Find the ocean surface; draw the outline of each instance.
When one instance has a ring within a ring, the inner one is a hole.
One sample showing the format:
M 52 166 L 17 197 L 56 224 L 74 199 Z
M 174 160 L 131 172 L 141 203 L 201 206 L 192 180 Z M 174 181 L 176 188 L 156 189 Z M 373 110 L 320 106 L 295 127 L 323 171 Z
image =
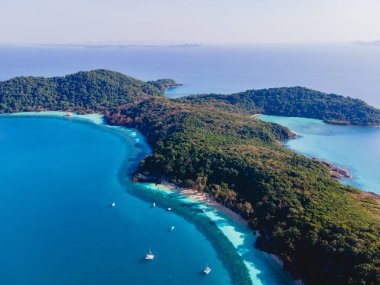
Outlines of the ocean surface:
M 54 112 L 46 116 L 28 115 L 0 116 L 0 273 L 0 285 L 93 284 L 240 284 L 251 279 L 254 284 L 292 284 L 291 280 L 268 255 L 253 248 L 255 237 L 249 229 L 206 207 L 206 213 L 200 212 L 200 207 L 205 207 L 182 196 L 161 191 L 153 185 L 130 183 L 128 176 L 135 168 L 140 159 L 149 152 L 149 148 L 137 131 L 99 125 L 99 118 L 91 117 L 91 122 L 82 117 L 71 119 L 66 118 Z M 150 247 L 157 258 L 150 262 L 143 259 Z M 212 269 L 211 275 L 204 276 L 201 270 L 208 264 Z M 152 207 L 152 202 L 156 202 L 157 207 Z M 169 231 L 173 224 L 176 230 Z M 166 211 L 167 207 L 172 207 L 172 211 Z M 114 201 L 117 207 L 110 207 Z
M 363 190 L 376 193 L 380 195 L 380 178 L 379 174 L 380 168 L 380 128 L 349 126 L 340 126 L 327 124 L 320 120 L 301 118 L 263 115 L 258 117 L 265 121 L 277 123 L 286 126 L 301 137 L 287 141 L 285 145 L 296 152 L 301 153 L 310 157 L 316 157 L 323 160 L 331 162 L 338 166 L 348 170 L 353 177 L 352 179 L 344 179 L 340 180 L 342 183 L 356 187 Z
M 105 68 L 122 72 L 140 79 L 149 80 L 164 78 L 172 78 L 185 85 L 167 93 L 171 96 L 176 97 L 194 93 L 229 93 L 261 88 L 292 86 L 303 86 L 327 92 L 332 92 L 365 100 L 371 104 L 380 107 L 380 47 L 366 46 L 349 44 L 333 45 L 268 45 L 246 46 L 156 47 L 96 48 L 66 47 L 30 47 L 0 46 L 0 80 L 5 80 L 19 75 L 51 76 L 64 75 L 82 70 Z

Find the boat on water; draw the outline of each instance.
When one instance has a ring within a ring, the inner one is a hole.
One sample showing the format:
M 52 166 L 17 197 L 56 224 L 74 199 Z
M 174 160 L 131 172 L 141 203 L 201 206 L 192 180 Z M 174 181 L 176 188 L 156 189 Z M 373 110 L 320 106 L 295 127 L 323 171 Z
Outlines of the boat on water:
M 152 207 L 156 207 L 156 203 L 154 201 L 152 204 Z
M 116 203 L 114 202 L 112 202 L 111 206 L 114 207 L 116 206 Z
M 167 208 L 167 211 L 172 211 L 172 208 L 168 207 L 170 208 Z
M 175 226 L 171 226 L 170 230 L 173 231 L 175 228 Z
M 150 248 L 148 252 L 145 256 L 145 260 L 154 260 L 155 258 L 155 256 L 152 252 Z
M 207 275 L 211 272 L 211 269 L 208 265 L 204 268 L 203 273 Z
M 68 117 L 72 117 L 73 114 L 70 112 L 66 112 L 66 115 L 64 116 Z

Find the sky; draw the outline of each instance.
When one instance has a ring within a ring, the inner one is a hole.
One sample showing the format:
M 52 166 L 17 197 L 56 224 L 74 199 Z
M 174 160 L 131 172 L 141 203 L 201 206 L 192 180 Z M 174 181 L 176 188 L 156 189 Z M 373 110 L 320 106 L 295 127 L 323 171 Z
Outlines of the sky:
M 369 41 L 380 40 L 380 0 L 0 0 L 0 43 L 76 43 L 80 44 L 92 42 L 103 43 L 183 43 L 214 44 L 299 43 Z

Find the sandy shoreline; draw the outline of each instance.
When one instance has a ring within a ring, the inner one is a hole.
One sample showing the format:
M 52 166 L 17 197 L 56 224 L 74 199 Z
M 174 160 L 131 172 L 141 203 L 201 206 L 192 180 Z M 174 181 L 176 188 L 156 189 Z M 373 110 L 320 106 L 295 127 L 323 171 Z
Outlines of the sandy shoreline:
M 262 115 L 263 114 L 254 114 L 249 117 L 251 118 L 255 118 Z
M 244 226 L 248 226 L 248 222 L 237 213 L 216 201 L 206 193 L 201 193 L 193 189 L 187 188 L 181 188 L 171 183 L 167 182 L 163 182 L 160 184 L 156 184 L 155 187 L 166 192 L 171 193 L 178 193 L 183 195 L 187 197 L 190 201 L 200 202 L 209 207 L 223 214 L 236 222 L 240 225 Z
M 218 212 L 242 226 L 249 227 L 249 225 L 247 221 L 237 213 L 216 201 L 206 193 L 200 193 L 194 189 L 188 188 L 181 188 L 172 183 L 165 181 L 160 182 L 162 183 L 148 183 L 154 185 L 154 188 L 158 189 L 167 193 L 176 193 L 184 195 L 188 199 L 195 202 L 199 202 L 205 205 Z M 282 259 L 278 256 L 274 254 L 267 253 L 272 260 L 281 268 L 283 268 L 284 263 Z M 248 230 L 252 231 L 252 234 L 259 238 L 260 232 L 251 228 Z M 304 284 L 302 280 L 293 280 L 294 284 L 300 285 Z M 254 247 L 254 244 L 251 246 Z
M 259 236 L 258 232 L 249 227 L 248 223 L 242 216 L 216 201 L 206 193 L 202 193 L 190 188 L 181 188 L 173 184 L 163 180 L 161 183 L 157 184 L 153 183 L 149 183 L 157 189 L 169 193 L 176 193 L 181 194 L 189 200 L 191 201 L 198 202 L 208 207 L 218 213 L 234 222 L 238 225 L 246 227 L 249 232 L 254 236 Z M 104 123 L 103 116 L 99 114 L 91 114 L 81 115 L 73 113 L 68 117 L 65 112 L 59 111 L 45 111 L 41 112 L 30 112 L 7 114 L 4 116 L 34 116 L 57 117 L 80 120 L 90 122 L 96 125 L 102 125 L 109 126 Z M 280 258 L 272 254 L 267 254 L 282 269 L 283 262 Z M 252 273 L 252 268 L 250 268 L 250 262 L 245 262 L 251 273 L 251 278 L 256 278 L 256 273 L 254 268 L 254 273 Z M 226 236 L 232 243 L 231 237 Z M 254 247 L 253 242 L 251 247 Z
M 35 116 L 42 117 L 52 117 L 65 118 L 68 120 L 73 119 L 85 121 L 93 123 L 97 125 L 102 125 L 104 124 L 104 120 L 103 115 L 97 113 L 85 114 L 81 115 L 76 113 L 71 113 L 70 111 L 70 116 L 67 116 L 67 112 L 63 111 L 41 111 L 39 112 L 25 112 L 1 114 L 1 116 L 16 117 L 31 117 Z

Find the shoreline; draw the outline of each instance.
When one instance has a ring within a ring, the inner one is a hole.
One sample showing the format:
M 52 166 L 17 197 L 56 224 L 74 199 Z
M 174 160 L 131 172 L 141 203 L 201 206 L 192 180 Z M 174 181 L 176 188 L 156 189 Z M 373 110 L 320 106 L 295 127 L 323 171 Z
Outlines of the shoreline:
M 232 219 L 237 222 L 241 225 L 248 226 L 248 222 L 239 214 L 235 212 L 229 208 L 221 204 L 216 201 L 211 197 L 205 193 L 200 193 L 193 189 L 189 188 L 181 188 L 172 183 L 165 181 L 160 181 L 160 183 L 153 183 L 155 187 L 163 191 L 173 193 L 177 193 L 182 194 L 187 197 L 191 200 L 195 202 L 200 202 L 216 210 L 221 212 Z M 19 117 L 31 117 L 35 116 L 48 117 L 54 117 L 61 118 L 69 120 L 71 119 L 82 120 L 98 125 L 103 125 L 113 129 L 118 126 L 115 126 L 106 124 L 103 118 L 103 115 L 94 113 L 90 114 L 80 115 L 76 113 L 70 113 L 72 114 L 69 118 L 64 111 L 44 111 L 40 112 L 25 112 L 6 114 L 1 114 L 0 116 Z M 150 182 L 138 181 L 138 183 L 152 183 Z
M 242 226 L 249 226 L 249 223 L 239 214 L 235 212 L 229 208 L 221 204 L 205 193 L 200 193 L 194 189 L 188 188 L 183 188 L 179 187 L 172 183 L 165 181 L 161 181 L 163 182 L 153 185 L 157 188 L 163 191 L 170 193 L 174 193 L 181 194 L 185 196 L 190 200 L 194 202 L 198 202 L 211 208 L 223 214 L 229 218 L 233 220 Z
M 158 262 L 162 261 L 169 266 L 158 265 L 157 278 L 165 280 L 166 277 L 176 269 L 170 265 L 172 261 L 181 262 L 176 251 L 177 247 L 179 251 L 187 251 L 186 257 L 189 257 L 189 263 L 187 261 L 183 264 L 192 264 L 193 265 L 178 274 L 178 280 L 182 280 L 185 284 L 187 279 L 186 275 L 189 275 L 189 280 L 200 280 L 205 278 L 200 275 L 202 265 L 208 261 L 214 272 L 211 277 L 213 281 L 215 279 L 225 280 L 224 284 L 251 284 L 247 268 L 245 267 L 244 263 L 226 237 L 222 236 L 219 230 L 214 226 L 209 227 L 210 233 L 206 238 L 204 232 L 200 231 L 201 226 L 191 222 L 187 219 L 182 217 L 174 217 L 172 214 L 164 213 L 159 209 L 153 212 L 147 203 L 137 195 L 132 196 L 128 190 L 128 185 L 131 185 L 130 176 L 123 175 L 128 184 L 121 184 L 118 176 L 120 171 L 129 170 L 127 169 L 137 163 L 139 159 L 135 159 L 135 154 L 140 152 L 141 148 L 137 145 L 136 140 L 141 138 L 139 133 L 134 134 L 134 130 L 123 128 L 121 129 L 107 126 L 107 125 L 98 126 L 91 123 L 83 122 L 80 120 L 71 120 L 59 117 L 56 119 L 50 116 L 37 118 L 35 116 L 15 117 L 8 116 L 3 118 L 2 125 L 8 126 L 12 130 L 20 121 L 27 132 L 29 124 L 37 129 L 38 134 L 43 134 L 38 131 L 43 129 L 46 137 L 49 138 L 49 132 L 45 132 L 44 124 L 56 129 L 59 125 L 59 134 L 66 130 L 74 129 L 78 132 L 75 134 L 84 134 L 80 136 L 66 141 L 61 145 L 65 148 L 68 145 L 80 145 L 81 147 L 76 150 L 77 156 L 72 156 L 71 148 L 68 148 L 64 162 L 71 166 L 70 160 L 77 158 L 80 159 L 82 158 L 81 152 L 86 151 L 86 144 L 88 147 L 88 142 L 97 144 L 97 141 L 101 143 L 101 148 L 98 149 L 103 153 L 102 155 L 107 156 L 107 160 L 110 164 L 103 164 L 102 168 L 102 172 L 92 172 L 91 176 L 98 181 L 98 177 L 105 177 L 111 184 L 103 184 L 103 183 L 96 185 L 85 183 L 82 185 L 81 183 L 77 184 L 79 192 L 83 192 L 83 195 L 80 196 L 80 200 L 77 199 L 76 192 L 73 191 L 74 196 L 70 195 L 67 201 L 72 201 L 79 204 L 83 202 L 87 205 L 86 198 L 87 194 L 90 194 L 89 199 L 94 202 L 94 208 L 91 203 L 91 213 L 90 219 L 93 219 L 95 213 L 95 217 L 102 217 L 102 223 L 107 220 L 107 223 L 104 223 L 105 229 L 109 230 L 109 225 L 112 224 L 112 226 L 109 234 L 106 234 L 105 240 L 109 239 L 111 242 L 107 244 L 111 247 L 111 253 L 115 248 L 119 255 L 124 255 L 125 250 L 128 256 L 126 264 L 131 263 L 133 266 L 128 268 L 136 268 L 136 276 L 143 274 L 145 274 L 146 266 L 139 264 L 139 256 L 142 258 L 145 251 L 149 245 L 158 242 L 154 247 L 156 248 L 156 252 L 160 255 Z M 172 242 L 178 243 L 176 245 L 172 245 L 164 241 L 167 235 L 169 225 L 173 224 L 177 226 L 178 232 L 174 233 Z M 76 171 L 78 179 L 88 174 L 82 173 L 83 166 L 92 168 L 92 159 L 87 162 L 79 168 L 73 168 L 73 170 L 77 169 L 79 171 Z M 135 227 L 138 222 L 138 226 L 143 225 L 136 234 L 132 230 L 132 235 L 126 230 L 131 226 Z M 54 145 L 49 150 L 48 158 L 54 156 L 58 150 Z M 91 236 L 93 232 L 85 230 L 83 235 L 88 236 L 90 241 L 97 241 L 98 238 L 94 239 Z M 111 280 L 125 280 L 125 276 L 121 271 L 121 276 L 117 275 L 111 277 Z M 141 186 L 137 185 L 129 188 L 131 188 L 138 192 L 146 192 L 148 191 L 143 191 Z M 160 225 L 154 225 L 155 223 L 154 219 L 149 218 L 151 214 L 154 215 L 161 221 L 157 221 Z M 207 217 L 202 217 L 205 226 L 210 226 Z M 198 250 L 203 248 L 203 250 L 196 255 L 192 254 L 192 250 Z M 126 244 L 122 242 L 121 238 L 125 237 L 126 235 L 129 242 Z M 62 210 L 57 212 L 59 216 L 65 213 L 65 206 Z M 135 240 L 141 236 L 141 241 L 137 242 L 135 248 L 133 246 Z M 33 174 L 40 175 L 43 177 L 44 173 L 38 170 Z M 118 138 L 120 132 L 127 134 L 121 139 Z M 112 201 L 116 202 L 117 206 L 116 208 L 111 207 L 111 203 Z M 57 177 L 62 177 L 59 172 L 54 171 L 54 175 Z M 100 266 L 104 267 L 104 262 L 101 260 L 97 262 Z M 86 221 L 78 220 L 78 226 L 82 225 Z M 65 242 L 61 246 L 67 245 L 70 249 L 72 244 Z M 92 189 L 99 189 L 94 197 Z M 116 270 L 118 271 L 125 270 L 124 265 Z M 128 255 L 128 252 L 133 249 L 134 254 Z M 126 145 L 130 151 L 129 153 L 124 150 Z M 21 157 L 23 153 L 16 149 L 17 152 Z M 50 186 L 51 188 L 50 182 L 47 183 L 47 191 Z M 49 169 L 50 160 L 48 164 L 44 163 L 44 164 Z M 91 149 L 89 153 L 93 158 L 93 153 Z M 192 238 L 186 242 L 186 236 Z M 79 141 L 75 143 L 75 138 L 78 137 Z M 132 209 L 137 209 L 137 211 L 133 211 L 130 207 L 132 204 Z M 117 242 L 113 245 L 113 241 L 120 241 L 120 243 Z M 141 215 L 145 215 L 144 219 L 141 219 Z M 44 152 L 44 148 L 38 150 Z M 40 191 L 41 195 L 46 191 Z M 108 257 L 108 249 L 105 253 Z M 112 147 L 112 151 L 110 152 L 109 147 Z M 100 168 L 94 167 L 95 171 Z M 95 221 L 95 228 L 98 228 Z M 182 273 L 189 271 L 189 274 Z M 75 231 L 73 237 L 75 241 Z M 92 247 L 92 243 L 89 248 L 90 250 Z M 64 167 L 70 171 L 70 168 Z M 182 208 L 186 211 L 187 211 L 187 208 Z M 219 248 L 215 246 L 216 242 Z M 163 253 L 167 251 L 168 255 Z M 228 256 L 228 258 L 223 258 L 224 256 Z M 117 223 L 113 224 L 116 219 Z M 90 141 L 86 141 L 88 137 Z M 50 140 L 44 139 L 46 142 Z M 66 194 L 64 191 L 60 193 Z M 13 209 L 11 205 L 9 209 Z M 49 228 L 49 224 L 45 226 Z M 190 234 L 183 235 L 188 232 Z M 198 269 L 197 265 L 201 265 Z M 78 267 L 80 271 L 82 267 Z M 118 257 L 117 256 L 115 260 L 116 262 Z M 72 181 L 75 183 L 76 179 Z M 34 152 L 31 148 L 30 151 Z M 54 196 L 60 198 L 60 196 Z M 60 203 L 58 199 L 57 203 Z M 96 211 L 93 213 L 92 210 Z
M 294 135 L 288 139 L 280 142 L 281 144 L 289 150 L 295 153 L 318 162 L 327 167 L 330 173 L 330 177 L 338 181 L 342 184 L 346 185 L 340 181 L 343 179 L 350 180 L 355 177 L 344 167 L 338 166 L 336 162 L 327 161 L 321 158 L 305 154 L 289 147 L 287 144 L 288 141 L 304 137 L 298 134 L 293 130 L 284 124 L 276 122 L 275 123 L 288 128 Z M 276 117 L 295 118 L 300 118 L 314 120 L 325 124 L 339 126 L 359 127 L 366 128 L 371 128 L 375 126 L 346 125 L 332 124 L 327 123 L 323 120 L 317 119 L 313 119 L 302 117 L 292 117 L 282 116 L 272 115 Z M 265 122 L 269 122 L 268 121 L 258 118 L 262 115 L 258 116 L 257 115 L 257 119 Z M 358 190 L 368 193 L 371 191 L 366 191 L 361 189 Z M 273 116 L 271 115 L 263 115 L 266 116 Z
M 292 284 L 300 285 L 304 284 L 302 280 L 293 278 L 290 273 L 284 270 L 284 262 L 279 256 L 272 253 L 267 252 L 255 246 L 256 241 L 261 235 L 260 231 L 256 229 L 251 228 L 247 220 L 245 219 L 238 213 L 216 201 L 210 196 L 206 193 L 199 193 L 197 190 L 189 188 L 183 188 L 165 180 L 154 180 L 156 182 L 148 181 L 131 180 L 135 183 L 145 184 L 153 186 L 156 190 L 166 192 L 164 193 L 170 194 L 174 193 L 182 195 L 187 199 L 192 202 L 201 204 L 208 207 L 214 211 L 231 220 L 236 223 L 240 226 L 245 228 L 255 238 L 254 243 L 250 244 L 252 250 L 257 250 L 269 257 L 271 261 L 275 263 L 279 270 L 290 276 Z M 226 238 L 233 242 L 227 235 Z M 205 213 L 209 217 L 212 222 L 213 219 Z
M 254 114 L 249 117 L 251 118 L 255 118 L 260 116 L 264 114 L 257 113 L 259 114 Z
M 159 191 L 163 191 L 167 193 L 176 193 L 182 195 L 192 202 L 199 203 L 212 209 L 214 211 L 207 211 L 211 214 L 205 213 L 205 215 L 211 222 L 215 222 L 214 218 L 227 218 L 234 222 L 241 227 L 246 228 L 246 233 L 238 232 L 234 232 L 241 237 L 242 235 L 251 234 L 254 240 L 249 246 L 248 250 L 256 250 L 267 256 L 274 264 L 273 265 L 278 266 L 278 270 L 289 277 L 286 284 L 303 284 L 298 280 L 296 280 L 290 276 L 290 274 L 283 269 L 283 262 L 279 256 L 267 252 L 260 249 L 255 246 L 256 240 L 260 235 L 259 231 L 253 229 L 249 227 L 249 224 L 241 215 L 227 207 L 216 201 L 206 193 L 200 193 L 193 189 L 187 188 L 181 188 L 172 183 L 165 181 L 160 181 L 160 183 L 155 183 L 151 181 L 136 181 L 141 184 L 150 184 Z M 81 115 L 73 113 L 69 116 L 63 111 L 43 111 L 41 112 L 25 112 L 8 114 L 4 114 L 4 116 L 15 117 L 52 117 L 65 119 L 69 121 L 73 119 L 78 121 L 82 121 L 99 126 L 103 126 L 111 129 L 120 128 L 127 130 L 135 131 L 136 130 L 110 125 L 103 120 L 103 115 L 97 113 Z M 261 284 L 261 279 L 256 278 L 260 271 L 249 261 L 245 260 L 235 243 L 234 238 L 230 236 L 220 228 L 225 237 L 235 248 L 238 255 L 240 255 L 244 262 L 247 269 L 250 273 L 250 278 L 253 283 L 251 284 Z M 229 224 L 227 219 L 228 226 L 233 226 L 233 224 Z M 259 261 L 265 261 L 265 258 Z M 148 143 L 147 147 L 150 147 Z M 246 238 L 249 239 L 248 235 Z M 215 213 L 210 213 L 215 211 Z
M 85 114 L 83 115 L 75 113 L 70 112 L 71 116 L 67 116 L 67 112 L 65 111 L 43 111 L 39 112 L 26 112 L 10 113 L 0 114 L 0 117 L 34 117 L 32 116 L 39 117 L 48 117 L 61 118 L 69 120 L 74 119 L 83 121 L 90 122 L 96 125 L 105 125 L 104 115 L 97 113 Z
M 190 201 L 212 209 L 204 213 L 205 218 L 216 225 L 219 219 L 223 221 L 223 225 L 217 226 L 223 234 L 225 238 L 235 249 L 236 254 L 240 256 L 245 268 L 248 272 L 252 284 L 263 284 L 259 276 L 261 272 L 257 267 L 262 263 L 266 263 L 265 259 L 253 260 L 259 263 L 258 265 L 253 264 L 251 260 L 247 260 L 242 254 L 236 245 L 237 239 L 245 239 L 250 240 L 249 233 L 253 237 L 257 237 L 256 232 L 249 228 L 248 222 L 242 218 L 239 214 L 214 200 L 205 193 L 198 193 L 197 190 L 180 188 L 169 182 L 164 182 L 159 184 L 151 183 L 139 183 L 140 184 L 151 184 L 156 191 L 163 191 L 167 193 L 176 193 L 181 195 Z M 99 127 L 104 127 L 113 131 L 119 136 L 120 128 L 129 131 L 135 132 L 136 130 L 107 124 L 103 118 L 103 115 L 94 113 L 92 114 L 80 115 L 72 112 L 69 117 L 65 111 L 44 111 L 40 112 L 25 112 L 6 114 L 0 115 L 0 117 L 38 117 L 55 118 L 70 121 L 89 123 Z M 278 271 L 290 276 L 287 272 L 282 269 L 281 265 L 276 258 L 262 250 L 255 248 L 254 243 L 250 244 L 251 250 L 256 250 L 264 254 L 275 263 L 271 266 L 278 265 Z M 236 230 L 225 232 L 224 227 L 235 229 L 234 222 L 240 227 L 246 227 L 247 233 Z M 297 284 L 295 280 L 291 279 L 283 284 Z M 132 140 L 136 142 L 136 136 L 130 133 Z M 150 148 L 148 143 L 145 147 Z M 278 278 L 283 279 L 280 274 Z M 216 250 L 213 244 L 214 249 Z

